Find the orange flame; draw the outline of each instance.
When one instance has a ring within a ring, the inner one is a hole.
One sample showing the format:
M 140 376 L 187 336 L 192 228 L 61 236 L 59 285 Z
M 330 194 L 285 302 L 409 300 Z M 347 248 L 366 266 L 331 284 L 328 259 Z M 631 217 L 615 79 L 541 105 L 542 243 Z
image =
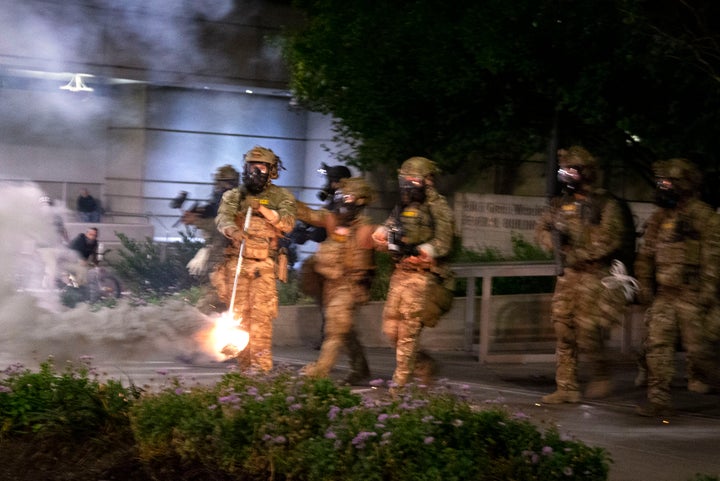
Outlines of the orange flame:
M 249 333 L 240 327 L 241 321 L 235 320 L 230 312 L 225 312 L 214 320 L 214 324 L 208 333 L 204 343 L 207 350 L 219 360 L 237 356 L 238 353 L 245 349 L 249 341 Z

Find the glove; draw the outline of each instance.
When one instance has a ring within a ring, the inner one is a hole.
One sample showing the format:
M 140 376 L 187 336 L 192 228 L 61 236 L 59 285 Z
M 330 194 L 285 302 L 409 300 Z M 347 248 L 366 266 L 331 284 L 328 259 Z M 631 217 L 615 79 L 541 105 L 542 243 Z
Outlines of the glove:
M 242 243 L 246 236 L 245 236 L 244 232 L 238 229 L 239 230 L 234 231 L 231 236 L 231 239 L 236 246 L 238 246 Z
M 210 248 L 206 247 L 199 249 L 195 256 L 188 262 L 186 266 L 191 275 L 198 276 L 202 275 L 206 271 L 208 258 L 210 253 Z
M 245 200 L 246 204 L 245 205 L 245 210 L 249 207 L 251 208 L 253 212 L 257 212 L 261 204 L 260 203 L 260 199 L 256 197 L 252 196 L 248 196 Z

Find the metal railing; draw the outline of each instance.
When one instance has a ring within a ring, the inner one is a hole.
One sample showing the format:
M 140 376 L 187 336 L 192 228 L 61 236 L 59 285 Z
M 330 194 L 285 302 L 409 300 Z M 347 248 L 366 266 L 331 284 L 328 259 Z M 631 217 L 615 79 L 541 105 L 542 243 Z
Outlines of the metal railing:
M 495 277 L 525 277 L 556 276 L 558 272 L 557 266 L 554 262 L 542 261 L 506 261 L 496 262 L 465 264 L 453 264 L 451 267 L 457 278 L 467 278 L 466 298 L 464 318 L 465 322 L 465 351 L 471 351 L 473 343 L 477 316 L 475 303 L 476 293 L 476 279 L 482 278 L 480 315 L 479 319 L 479 335 L 478 360 L 483 363 L 492 362 L 545 361 L 553 359 L 555 354 L 490 354 L 490 336 L 494 322 L 491 314 L 492 296 L 492 282 Z

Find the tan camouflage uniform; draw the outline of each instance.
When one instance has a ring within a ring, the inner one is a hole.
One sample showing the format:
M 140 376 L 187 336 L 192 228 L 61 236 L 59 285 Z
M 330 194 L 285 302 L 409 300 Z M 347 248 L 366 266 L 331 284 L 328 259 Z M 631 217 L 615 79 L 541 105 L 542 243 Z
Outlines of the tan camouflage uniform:
M 359 216 L 353 220 L 348 228 L 339 228 L 335 214 L 323 209 L 314 211 L 299 202 L 298 219 L 311 225 L 325 228 L 329 234 L 326 240 L 322 242 L 314 256 L 314 270 L 323 277 L 322 288 L 322 301 L 325 311 L 324 337 L 318 359 L 315 363 L 306 366 L 305 371 L 307 375 L 327 377 L 334 365 L 341 350 L 345 348 L 349 354 L 351 372 L 346 381 L 352 385 L 369 377 L 370 373 L 363 347 L 353 327 L 353 319 L 356 308 L 369 300 L 369 288 L 372 270 L 374 269 L 374 247 L 371 235 L 375 228 L 366 216 Z M 362 182 L 358 178 L 342 179 L 339 190 L 343 192 L 347 191 L 352 183 Z
M 720 263 L 720 235 L 719 218 L 709 205 L 694 197 L 694 191 L 692 197 L 683 199 L 674 207 L 659 207 L 648 220 L 635 267 L 645 301 L 652 299 L 646 315 L 647 336 L 645 342 L 647 372 L 647 396 L 649 404 L 639 407 L 638 413 L 643 415 L 662 414 L 671 407 L 670 385 L 675 372 L 674 359 L 678 336 L 682 341 L 686 351 L 688 390 L 707 393 L 709 377 L 714 369 L 713 354 L 709 349 L 709 335 L 704 324 L 709 307 L 716 301 Z M 655 169 L 666 170 L 675 158 Z
M 219 168 L 215 175 L 215 182 L 213 198 L 208 204 L 195 211 L 185 211 L 181 218 L 182 224 L 195 226 L 202 232 L 207 256 L 202 270 L 199 274 L 202 280 L 200 287 L 202 291 L 202 295 L 196 306 L 203 313 L 217 312 L 224 312 L 228 307 L 231 295 L 232 283 L 227 286 L 227 276 L 225 270 L 226 257 L 225 250 L 232 242 L 218 230 L 215 223 L 215 218 L 223 193 L 228 190 L 238 185 L 239 174 L 231 165 L 226 165 Z
M 272 367 L 272 322 L 278 311 L 278 300 L 276 282 L 277 274 L 276 270 L 277 240 L 284 233 L 291 231 L 295 223 L 295 200 L 290 192 L 269 182 L 262 192 L 256 195 L 250 195 L 241 187 L 227 191 L 223 196 L 216 219 L 217 228 L 228 237 L 243 230 L 247 209 L 254 205 L 249 227 L 245 237 L 245 249 L 235 295 L 234 314 L 236 319 L 241 319 L 241 326 L 249 332 L 249 344 L 239 355 L 238 360 L 242 368 L 250 367 L 268 372 Z M 239 245 L 237 241 L 227 249 L 225 268 L 226 284 L 232 286 L 238 260 Z M 277 213 L 273 220 L 269 220 L 257 210 L 263 207 Z
M 544 403 L 580 402 L 580 387 L 577 374 L 579 353 L 585 355 L 591 368 L 592 380 L 586 391 L 587 397 L 599 397 L 609 394 L 610 364 L 604 345 L 606 331 L 610 326 L 621 323 L 625 315 L 627 303 L 622 289 L 609 289 L 602 284 L 602 279 L 608 276 L 611 264 L 621 246 L 624 222 L 620 203 L 605 191 L 588 185 L 581 193 L 570 193 L 553 199 L 536 224 L 535 235 L 536 241 L 549 252 L 560 247 L 563 273 L 557 277 L 555 289 L 551 303 L 551 318 L 556 336 L 556 392 L 543 397 Z
M 392 274 L 383 313 L 383 331 L 396 350 L 396 367 L 393 377 L 394 384 L 399 387 L 405 386 L 415 373 L 425 383 L 429 382 L 434 368 L 432 359 L 425 353 L 420 351 L 420 335 L 424 325 L 433 325 L 437 320 L 437 316 L 427 317 L 436 307 L 430 305 L 434 286 L 441 284 L 449 277 L 449 270 L 442 260 L 450 252 L 454 232 L 453 215 L 446 199 L 428 184 L 425 188 L 426 198 L 421 205 L 411 205 L 401 210 L 399 216 L 404 227 L 407 244 L 416 245 L 432 255 L 415 255 L 403 254 L 396 258 L 395 270 Z M 383 239 L 396 221 L 392 214 L 382 227 L 372 236 L 382 246 Z M 406 164 L 414 159 L 428 160 L 416 157 L 407 160 Z

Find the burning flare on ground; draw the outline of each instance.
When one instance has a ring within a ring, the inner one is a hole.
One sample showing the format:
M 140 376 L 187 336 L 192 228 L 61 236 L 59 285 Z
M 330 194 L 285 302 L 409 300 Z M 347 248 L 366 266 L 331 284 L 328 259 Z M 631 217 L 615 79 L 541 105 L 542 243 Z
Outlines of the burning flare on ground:
M 209 351 L 218 359 L 229 358 L 237 356 L 247 345 L 249 341 L 249 333 L 240 327 L 241 321 L 235 320 L 230 312 L 225 312 L 214 320 L 214 325 L 208 334 L 205 344 Z

